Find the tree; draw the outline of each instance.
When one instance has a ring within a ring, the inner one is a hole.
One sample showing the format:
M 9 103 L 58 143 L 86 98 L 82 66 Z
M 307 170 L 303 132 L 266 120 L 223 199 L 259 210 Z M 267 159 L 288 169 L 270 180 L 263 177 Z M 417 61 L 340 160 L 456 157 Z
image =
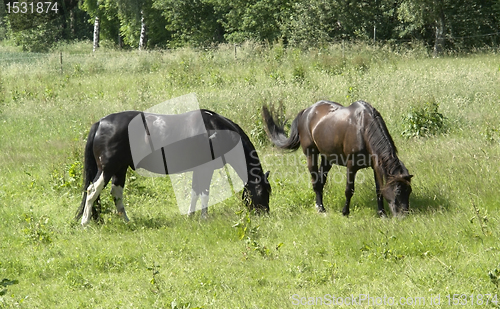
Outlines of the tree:
M 225 39 L 231 42 L 239 43 L 245 40 L 267 41 L 272 42 L 284 37 L 281 26 L 286 19 L 290 11 L 293 1 L 287 0 L 213 0 L 215 9 L 220 17 L 218 21 L 224 28 L 224 35 Z
M 87 35 L 84 21 L 86 17 L 84 13 L 78 7 L 76 0 L 60 0 L 49 2 L 29 1 L 19 1 L 17 5 L 20 10 L 23 8 L 28 12 L 31 10 L 30 4 L 41 3 L 43 6 L 44 13 L 17 13 L 6 14 L 4 22 L 9 25 L 9 31 L 7 34 L 16 44 L 22 46 L 23 50 L 35 52 L 44 52 L 49 50 L 56 42 L 66 40 L 86 38 Z M 38 5 L 34 5 L 33 9 L 37 11 Z M 13 2 L 9 2 L 12 8 Z
M 93 25 L 93 51 L 94 53 L 99 46 L 100 30 L 100 20 L 98 12 L 99 4 L 98 5 L 98 0 L 84 0 L 80 2 L 80 7 L 90 15 L 94 22 Z
M 296 0 L 56 0 L 58 11 L 47 14 L 4 14 L 4 7 L 0 7 L 0 32 L 0 38 L 8 37 L 28 51 L 48 51 L 57 41 L 94 37 L 94 51 L 102 40 L 111 41 L 119 45 L 142 49 L 153 47 L 202 46 L 227 42 L 239 43 L 246 40 L 254 40 L 260 42 L 272 42 L 281 41 L 288 44 L 304 47 L 342 40 L 419 40 L 430 46 L 436 56 L 446 49 L 465 50 L 487 44 L 495 44 L 500 24 L 500 0 L 310 0 L 306 1 Z M 42 0 L 21 0 L 22 4 Z
M 463 48 L 467 48 L 477 44 L 484 44 L 486 35 L 497 32 L 499 24 L 500 9 L 497 2 L 490 0 L 483 1 L 469 0 L 402 0 L 398 10 L 398 18 L 402 22 L 399 28 L 399 33 L 401 37 L 414 37 L 428 42 L 433 48 L 433 52 L 434 56 L 438 56 L 446 47 Z
M 108 1 L 112 1 L 116 4 L 117 10 L 117 16 L 120 26 L 120 33 L 124 40 L 125 44 L 140 49 L 145 47 L 146 25 L 144 18 L 144 7 L 148 4 L 146 0 L 105 0 Z M 142 35 L 142 42 L 141 39 L 141 33 Z
M 215 10 L 214 4 L 212 0 L 153 0 L 153 8 L 162 12 L 162 16 L 166 19 L 166 28 L 171 35 L 171 39 L 169 43 L 170 47 L 182 46 L 187 44 L 196 45 L 206 45 L 221 42 L 222 40 L 223 29 L 221 25 L 218 21 L 221 17 L 219 12 Z
M 489 0 L 484 1 L 466 0 L 460 0 L 452 3 L 448 9 L 449 13 L 447 18 L 449 30 L 448 33 L 448 47 L 455 49 L 469 48 L 477 46 L 490 45 L 492 42 L 491 37 L 494 38 L 498 34 L 500 13 L 500 2 Z
M 80 5 L 81 9 L 85 11 L 89 15 L 88 23 L 93 25 L 93 50 L 95 50 L 99 47 L 101 40 L 109 40 L 121 46 L 122 37 L 120 31 L 120 21 L 118 18 L 118 8 L 115 1 L 107 0 L 81 0 Z
M 304 46 L 315 45 L 330 42 L 334 36 L 341 36 L 343 29 L 339 19 L 339 15 L 335 3 L 319 0 L 312 0 L 308 3 L 300 2 L 293 3 L 288 12 L 288 18 L 284 18 L 281 27 L 284 36 L 290 44 Z
M 293 44 L 304 45 L 313 45 L 331 42 L 341 40 L 368 40 L 373 38 L 375 29 L 377 33 L 377 38 L 386 40 L 392 38 L 393 30 L 397 23 L 396 13 L 397 3 L 393 0 L 376 0 L 375 2 L 363 0 L 312 0 L 307 2 L 299 1 L 292 4 L 290 11 L 287 15 L 282 26 L 283 35 Z
M 8 25 L 7 26 L 8 22 L 7 17 L 6 18 L 5 6 L 0 4 L 0 40 L 2 40 L 6 38 L 7 37 Z

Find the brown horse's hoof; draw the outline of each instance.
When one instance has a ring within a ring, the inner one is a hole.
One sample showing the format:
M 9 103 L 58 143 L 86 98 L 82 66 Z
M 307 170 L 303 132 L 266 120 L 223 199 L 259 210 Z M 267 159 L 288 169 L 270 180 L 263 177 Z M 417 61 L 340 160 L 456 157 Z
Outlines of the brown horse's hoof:
M 379 210 L 378 213 L 379 217 L 382 218 L 387 218 L 387 216 L 385 210 Z

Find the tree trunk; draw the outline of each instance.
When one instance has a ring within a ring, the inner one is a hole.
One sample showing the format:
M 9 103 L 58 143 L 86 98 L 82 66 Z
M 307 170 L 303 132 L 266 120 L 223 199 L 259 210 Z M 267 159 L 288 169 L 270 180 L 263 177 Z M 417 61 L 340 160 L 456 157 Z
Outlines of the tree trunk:
M 141 10 L 141 28 L 139 46 L 139 50 L 145 49 L 147 41 L 146 30 L 146 23 L 145 23 L 143 10 Z
M 442 52 L 444 44 L 445 19 L 443 10 L 440 10 L 440 11 L 437 16 L 436 22 L 435 33 L 435 42 L 433 52 L 433 57 L 438 57 Z
M 121 35 L 120 31 L 118 31 L 118 46 L 121 50 L 123 47 L 123 39 Z
M 75 36 L 75 16 L 74 9 L 71 9 L 70 12 L 70 31 L 72 38 Z
M 2 5 L 0 5 L 0 40 L 2 40 L 6 37 L 7 33 L 6 25 L 5 24 L 5 19 L 7 18 L 3 18 L 6 16 L 5 7 Z
M 97 51 L 95 50 L 99 47 L 99 43 L 100 25 L 100 21 L 98 16 L 96 16 L 95 19 L 93 37 L 93 52 Z

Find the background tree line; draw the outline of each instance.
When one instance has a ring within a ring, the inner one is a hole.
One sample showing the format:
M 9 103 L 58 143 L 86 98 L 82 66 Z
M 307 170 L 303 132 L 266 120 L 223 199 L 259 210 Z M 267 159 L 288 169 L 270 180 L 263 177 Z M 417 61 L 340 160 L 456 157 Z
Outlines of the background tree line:
M 0 39 L 9 39 L 29 51 L 45 51 L 58 41 L 93 39 L 96 49 L 103 40 L 125 48 L 173 48 L 183 46 L 204 46 L 221 43 L 240 43 L 246 40 L 265 42 L 281 41 L 285 44 L 300 47 L 325 44 L 341 40 L 372 40 L 397 43 L 413 41 L 424 43 L 437 54 L 445 49 L 466 50 L 475 47 L 496 46 L 500 32 L 500 0 L 279 0 L 52 0 L 58 3 L 58 11 L 41 14 L 25 14 L 8 12 L 8 1 L 4 0 L 4 6 L 0 6 Z M 25 0 L 20 2 L 42 2 Z

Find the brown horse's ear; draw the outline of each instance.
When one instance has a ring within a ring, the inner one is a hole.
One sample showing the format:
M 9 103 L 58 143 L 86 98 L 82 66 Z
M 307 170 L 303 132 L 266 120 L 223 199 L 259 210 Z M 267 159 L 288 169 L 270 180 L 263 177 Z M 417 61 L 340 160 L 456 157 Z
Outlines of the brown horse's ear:
M 412 181 L 411 180 L 414 175 L 406 175 L 408 176 L 404 176 L 403 178 L 408 181 Z

